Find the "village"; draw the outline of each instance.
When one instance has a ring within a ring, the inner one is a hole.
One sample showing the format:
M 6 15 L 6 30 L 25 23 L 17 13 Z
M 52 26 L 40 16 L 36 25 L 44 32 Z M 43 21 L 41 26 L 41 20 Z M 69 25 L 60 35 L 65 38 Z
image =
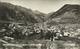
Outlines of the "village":
M 8 42 L 10 42 L 12 44 L 16 44 L 15 41 L 18 40 L 24 39 L 21 41 L 25 40 L 23 41 L 26 41 L 24 43 L 22 42 L 20 43 L 23 44 L 26 42 L 30 42 L 28 43 L 31 44 L 36 41 L 37 42 L 41 44 L 42 45 L 41 43 L 49 42 L 52 43 L 56 43 L 60 42 L 60 41 L 64 42 L 65 41 L 70 41 L 72 42 L 70 43 L 75 42 L 79 44 L 80 36 L 80 31 L 79 27 L 76 27 L 76 28 L 72 26 L 62 26 L 64 27 L 58 26 L 52 26 L 46 25 L 47 27 L 46 28 L 42 26 L 41 28 L 41 25 L 36 27 L 32 26 L 21 25 L 13 23 L 7 25 L 6 23 L 4 26 L 0 31 L 0 38 L 5 41 Z M 47 49 L 50 47 L 45 47 L 45 49 L 47 48 Z M 32 43 L 29 41 L 34 41 Z M 37 43 L 33 44 L 34 45 Z M 16 41 L 18 42 L 20 41 Z M 55 41 L 59 41 L 57 42 Z M 54 45 L 56 44 L 52 44 Z M 13 47 L 15 47 L 14 45 Z M 40 42 L 41 41 L 43 42 Z

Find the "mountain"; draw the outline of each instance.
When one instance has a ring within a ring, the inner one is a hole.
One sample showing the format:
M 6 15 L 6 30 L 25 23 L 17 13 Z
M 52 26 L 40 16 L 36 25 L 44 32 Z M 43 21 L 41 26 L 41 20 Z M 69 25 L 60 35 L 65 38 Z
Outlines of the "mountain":
M 54 24 L 53 21 L 54 21 L 60 24 L 68 24 L 66 23 L 73 24 L 80 23 L 80 5 L 74 4 L 76 5 L 69 4 L 67 4 L 65 5 L 57 11 L 48 17 L 50 18 L 45 22 L 48 22 L 49 24 L 49 22 Z
M 24 23 L 28 22 L 35 23 L 44 22 L 44 20 L 45 14 L 40 12 L 38 13 L 37 13 L 30 9 L 20 6 L 11 4 L 12 3 L 0 2 L 0 21 L 9 21 L 14 22 L 12 21 L 17 22 Z
M 52 14 L 56 12 L 53 12 L 55 11 L 51 12 L 47 14 L 46 15 L 45 20 L 46 18 L 46 22 Z
M 41 19 L 42 21 L 46 21 L 45 17 L 46 17 L 47 14 L 40 12 L 37 10 L 32 12 L 36 13 L 35 14 L 36 17 L 37 15 L 36 19 Z M 40 23 L 40 20 L 39 21 Z

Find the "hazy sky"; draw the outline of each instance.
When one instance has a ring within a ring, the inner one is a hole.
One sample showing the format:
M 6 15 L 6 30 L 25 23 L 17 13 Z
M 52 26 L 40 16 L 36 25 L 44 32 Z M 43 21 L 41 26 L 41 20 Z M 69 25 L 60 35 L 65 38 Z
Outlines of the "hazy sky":
M 56 11 L 62 7 L 63 5 L 68 4 L 79 4 L 80 2 L 80 0 L 0 0 L 0 1 L 5 2 L 9 2 L 15 5 L 19 5 L 24 7 L 29 8 L 33 10 L 37 10 L 44 13 L 48 13 L 54 11 Z

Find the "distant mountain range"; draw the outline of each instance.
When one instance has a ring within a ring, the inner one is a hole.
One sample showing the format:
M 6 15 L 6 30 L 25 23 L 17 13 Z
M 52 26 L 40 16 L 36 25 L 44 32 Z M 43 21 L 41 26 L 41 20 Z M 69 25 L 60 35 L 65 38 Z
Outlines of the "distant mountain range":
M 73 24 L 80 23 L 80 5 L 75 5 L 77 4 L 73 5 L 67 4 L 65 5 L 57 11 L 51 15 L 50 14 L 48 21 L 47 19 L 47 23 L 52 24 L 54 24 L 54 22 L 61 24 L 67 24 L 65 23 Z

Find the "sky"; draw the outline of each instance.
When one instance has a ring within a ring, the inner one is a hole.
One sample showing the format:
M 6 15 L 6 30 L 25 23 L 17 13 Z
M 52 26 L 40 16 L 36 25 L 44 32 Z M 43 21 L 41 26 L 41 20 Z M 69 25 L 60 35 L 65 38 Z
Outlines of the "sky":
M 44 13 L 49 13 L 54 11 L 54 12 L 60 9 L 63 5 L 68 4 L 79 4 L 80 6 L 80 0 L 0 0 L 2 2 L 7 2 L 12 3 L 12 4 L 21 6 L 32 9 L 33 10 L 37 10 Z

